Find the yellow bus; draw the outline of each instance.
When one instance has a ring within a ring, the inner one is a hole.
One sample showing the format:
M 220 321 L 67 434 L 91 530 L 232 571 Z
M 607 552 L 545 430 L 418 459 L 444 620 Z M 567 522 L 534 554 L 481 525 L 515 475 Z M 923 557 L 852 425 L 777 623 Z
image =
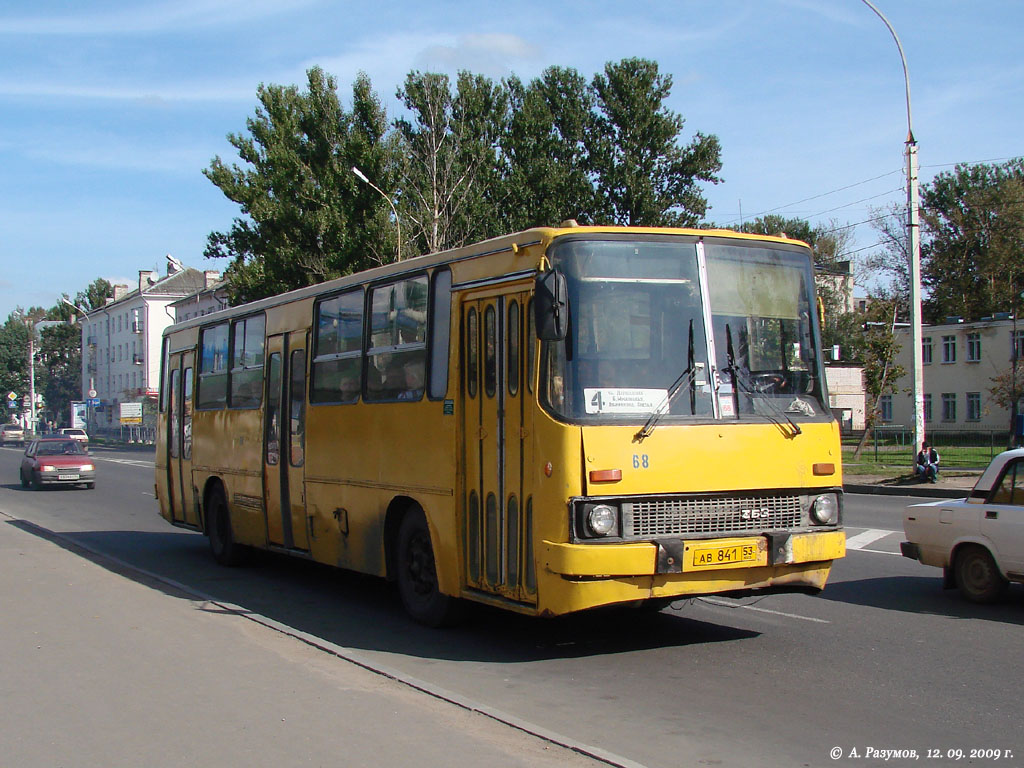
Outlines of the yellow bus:
M 824 587 L 833 560 L 845 555 L 839 430 L 828 406 L 810 248 L 796 241 L 713 230 L 583 227 L 567 221 L 381 267 L 173 325 L 164 333 L 156 469 L 160 514 L 173 524 L 206 533 L 215 559 L 234 565 L 248 548 L 268 549 L 393 580 L 407 612 L 428 626 L 449 623 L 466 600 L 546 617 L 613 604 L 657 605 L 696 595 L 815 591 Z

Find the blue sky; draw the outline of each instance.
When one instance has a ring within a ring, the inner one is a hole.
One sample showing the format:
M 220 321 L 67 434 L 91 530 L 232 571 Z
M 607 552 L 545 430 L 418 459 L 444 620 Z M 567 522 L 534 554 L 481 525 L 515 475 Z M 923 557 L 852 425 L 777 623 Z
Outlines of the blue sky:
M 859 0 L 680 0 L 568 2 L 552 0 L 357 3 L 326 0 L 85 0 L 12 0 L 0 9 L 0 320 L 17 306 L 53 305 L 63 291 L 73 296 L 97 277 L 135 283 L 139 269 L 165 269 L 165 253 L 202 270 L 226 266 L 202 257 L 208 232 L 227 229 L 238 211 L 201 173 L 213 157 L 234 158 L 226 134 L 244 131 L 260 82 L 303 85 L 307 68 L 317 64 L 337 76 L 346 103 L 357 71 L 365 70 L 393 116 L 398 112 L 394 91 L 410 69 L 533 77 L 550 65 L 574 66 L 588 78 L 607 62 L 635 55 L 654 59 L 675 81 L 669 106 L 686 118 L 686 140 L 696 131 L 718 134 L 723 148 L 722 184 L 705 187 L 712 221 L 728 224 L 769 212 L 846 225 L 870 219 L 870 209 L 906 199 L 902 169 L 907 107 L 898 50 L 882 22 Z M 910 68 L 914 129 L 919 142 L 923 181 L 959 162 L 1001 161 L 1024 154 L 1024 57 L 1018 52 L 1024 5 L 1020 0 L 875 0 L 901 37 Z M 879 238 L 867 223 L 854 228 L 854 247 L 866 253 Z

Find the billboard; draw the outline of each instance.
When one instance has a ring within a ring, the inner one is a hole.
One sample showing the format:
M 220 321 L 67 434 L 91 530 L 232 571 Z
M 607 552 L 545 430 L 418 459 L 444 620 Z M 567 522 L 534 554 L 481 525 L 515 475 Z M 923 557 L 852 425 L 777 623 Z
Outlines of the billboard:
M 142 403 L 125 402 L 120 404 L 120 423 L 123 425 L 142 425 Z
M 70 405 L 71 407 L 71 416 L 70 425 L 72 428 L 85 429 L 87 425 L 87 406 L 85 401 L 72 401 Z

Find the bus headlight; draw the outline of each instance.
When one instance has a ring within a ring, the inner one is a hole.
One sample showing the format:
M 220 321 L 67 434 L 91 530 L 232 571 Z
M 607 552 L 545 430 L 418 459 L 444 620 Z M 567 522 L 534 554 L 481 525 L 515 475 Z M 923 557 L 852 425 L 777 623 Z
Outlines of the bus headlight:
M 815 524 L 824 525 L 833 525 L 838 522 L 839 514 L 839 503 L 837 494 L 833 493 L 821 494 L 813 501 L 810 512 L 812 520 Z
M 600 537 L 608 536 L 616 532 L 618 525 L 618 515 L 617 511 L 614 507 L 604 504 L 599 504 L 592 507 L 587 511 L 586 518 L 586 526 L 590 535 Z

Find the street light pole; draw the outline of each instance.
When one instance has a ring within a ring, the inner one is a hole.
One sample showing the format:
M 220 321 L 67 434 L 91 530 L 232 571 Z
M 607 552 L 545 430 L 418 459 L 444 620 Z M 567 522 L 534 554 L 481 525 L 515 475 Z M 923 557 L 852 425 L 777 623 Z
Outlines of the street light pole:
M 379 193 L 388 203 L 391 207 L 395 217 L 397 233 L 397 260 L 401 262 L 401 233 L 400 220 L 397 209 L 391 198 L 372 182 L 368 178 L 358 167 L 352 165 L 351 170 L 355 176 Z
M 908 132 L 905 140 L 907 163 L 907 236 L 910 264 L 910 293 L 913 397 L 914 437 L 914 454 L 919 451 L 925 435 L 924 413 L 921 291 L 920 238 L 919 211 L 920 207 L 919 182 L 918 145 L 913 132 L 909 73 L 902 45 L 891 23 L 870 0 L 862 0 L 884 23 L 895 41 L 901 58 L 905 81 Z

